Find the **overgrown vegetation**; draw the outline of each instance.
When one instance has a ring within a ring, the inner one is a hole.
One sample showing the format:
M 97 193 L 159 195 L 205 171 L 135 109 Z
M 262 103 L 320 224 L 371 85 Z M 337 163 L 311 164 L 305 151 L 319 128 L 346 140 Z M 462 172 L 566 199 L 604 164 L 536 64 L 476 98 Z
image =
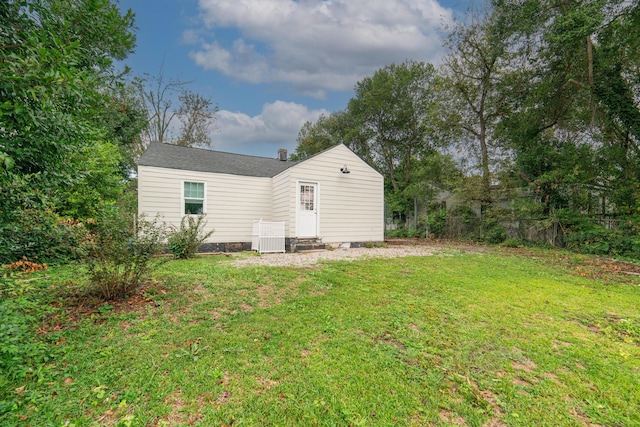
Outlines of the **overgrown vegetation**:
M 172 226 L 168 234 L 167 243 L 169 251 L 173 254 L 174 258 L 183 259 L 192 258 L 196 253 L 200 245 L 209 237 L 213 234 L 215 230 L 211 230 L 207 232 L 204 230 L 207 223 L 205 215 L 185 215 L 182 219 L 179 227 Z
M 54 425 L 300 425 L 510 425 L 635 425 L 640 423 L 640 397 L 637 386 L 637 371 L 640 367 L 640 320 L 636 305 L 639 295 L 638 265 L 550 251 L 482 248 L 479 253 L 463 253 L 454 246 L 435 256 L 325 263 L 311 270 L 283 267 L 233 267 L 226 257 L 199 257 L 165 262 L 155 280 L 123 302 L 93 302 L 69 297 L 69 290 L 88 286 L 77 279 L 77 267 L 56 267 L 15 278 L 15 288 L 32 305 L 24 307 L 31 320 L 11 320 L 15 333 L 9 343 L 34 345 L 20 354 L 24 367 L 15 367 L 0 380 L 0 422 L 3 426 Z
M 20 180 L 16 178 L 12 183 L 0 186 L 0 264 L 10 263 L 25 258 L 42 262 L 57 263 L 78 259 L 81 255 L 78 250 L 87 232 L 78 221 L 66 219 L 55 210 L 55 205 L 45 196 L 32 187 L 29 180 Z
M 591 219 L 578 216 L 573 216 L 565 222 L 566 229 L 565 238 L 567 247 L 581 253 L 605 256 L 619 256 L 640 259 L 640 222 L 637 216 L 629 217 L 613 221 L 606 221 L 599 223 Z

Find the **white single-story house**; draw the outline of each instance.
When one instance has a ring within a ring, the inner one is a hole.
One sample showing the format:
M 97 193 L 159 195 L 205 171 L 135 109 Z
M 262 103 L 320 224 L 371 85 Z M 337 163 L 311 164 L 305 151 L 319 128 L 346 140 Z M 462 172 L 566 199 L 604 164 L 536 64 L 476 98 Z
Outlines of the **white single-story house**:
M 206 214 L 207 228 L 216 230 L 200 249 L 208 251 L 234 251 L 251 249 L 253 225 L 256 220 L 283 222 L 287 250 L 294 251 L 309 245 L 340 245 L 361 246 L 368 242 L 381 242 L 384 238 L 384 200 L 383 177 L 347 147 L 340 144 L 299 162 L 288 160 L 286 150 L 280 150 L 277 159 L 236 154 L 153 142 L 140 158 L 138 164 L 138 212 L 149 217 L 158 216 L 168 224 L 179 226 L 183 215 L 201 213 Z

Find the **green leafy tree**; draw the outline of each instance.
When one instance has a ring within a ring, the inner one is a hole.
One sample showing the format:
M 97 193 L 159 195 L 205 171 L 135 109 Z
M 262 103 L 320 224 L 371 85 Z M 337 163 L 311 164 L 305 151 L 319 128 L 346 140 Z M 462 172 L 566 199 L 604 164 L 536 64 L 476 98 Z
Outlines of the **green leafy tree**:
M 104 98 L 100 90 L 112 76 L 112 61 L 123 59 L 133 48 L 135 40 L 130 30 L 133 25 L 133 16 L 130 12 L 122 16 L 115 5 L 106 0 L 87 1 L 31 0 L 2 2 L 0 9 L 3 30 L 0 34 L 0 152 L 13 163 L 12 173 L 29 174 L 48 173 L 47 181 L 53 184 L 72 178 L 75 166 L 67 161 L 68 155 L 81 145 L 89 144 L 99 138 L 101 127 L 94 120 L 93 111 L 99 110 Z
M 413 210 L 414 201 L 406 190 L 415 180 L 416 165 L 426 156 L 431 154 L 435 145 L 436 130 L 432 124 L 439 111 L 439 80 L 434 67 L 430 64 L 409 61 L 399 65 L 389 65 L 375 72 L 373 76 L 364 79 L 356 84 L 355 95 L 348 103 L 347 113 L 352 123 L 351 129 L 346 138 L 352 148 L 384 174 L 388 199 L 395 201 L 389 206 L 396 206 L 396 214 L 403 218 Z
M 308 121 L 304 124 L 298 134 L 297 141 L 298 144 L 295 151 L 291 156 L 292 160 L 303 160 L 311 156 L 340 143 L 349 144 L 345 137 L 349 131 L 348 113 L 340 111 L 325 115 L 321 115 L 315 123 Z
M 431 146 L 429 139 L 430 134 L 429 119 L 437 105 L 433 90 L 436 80 L 435 68 L 430 64 L 415 62 L 407 62 L 400 65 L 389 65 L 375 72 L 373 76 L 364 79 L 356 84 L 355 95 L 349 102 L 347 110 L 354 122 L 361 146 L 353 147 L 372 159 L 385 174 L 394 190 L 399 190 L 409 181 L 416 156 Z
M 116 145 L 105 142 L 95 144 L 91 147 L 84 147 L 72 155 L 78 159 L 79 167 L 76 172 L 79 176 L 67 186 L 59 188 L 56 193 L 58 204 L 58 211 L 62 216 L 79 219 L 95 218 L 101 210 L 114 204 L 124 190 L 122 183 L 121 164 L 121 154 Z
M 447 79 L 447 85 L 450 95 L 448 103 L 449 116 L 444 121 L 451 126 L 450 132 L 458 138 L 460 149 L 468 159 L 477 159 L 477 165 L 482 178 L 479 199 L 484 207 L 492 203 L 492 174 L 499 166 L 499 162 L 505 155 L 494 135 L 494 130 L 503 113 L 504 94 L 499 90 L 505 70 L 509 67 L 510 59 L 506 46 L 506 42 L 494 22 L 494 15 L 488 10 L 484 15 L 478 16 L 474 15 L 470 16 L 470 23 L 458 23 L 453 27 L 445 44 L 451 50 L 445 59 L 443 71 Z
M 86 166 L 92 164 L 101 169 L 100 162 L 93 162 L 96 147 L 105 147 L 109 136 L 114 136 L 118 131 L 103 120 L 104 112 L 112 107 L 108 93 L 123 81 L 115 72 L 112 61 L 123 60 L 134 48 L 135 38 L 131 32 L 134 17 L 131 12 L 121 14 L 117 6 L 108 0 L 33 0 L 0 2 L 0 160 L 2 164 L 0 183 L 2 193 L 11 195 L 0 200 L 0 250 L 4 261 L 20 258 L 26 253 L 37 255 L 33 248 L 16 247 L 9 236 L 43 229 L 41 235 L 32 237 L 39 242 L 55 231 L 56 217 L 64 207 L 74 203 L 64 198 L 74 193 L 69 191 L 89 176 L 98 176 L 103 172 L 89 171 Z M 111 188 L 103 187 L 97 191 L 103 195 L 113 194 Z M 113 180 L 107 178 L 103 183 L 109 187 L 115 184 Z M 24 214 L 42 212 L 44 216 Z M 115 173 L 122 177 L 122 171 L 110 170 Z
M 385 194 L 387 208 L 401 220 L 415 210 L 417 205 L 432 197 L 434 189 L 441 185 L 441 171 L 454 163 L 450 157 L 442 155 L 437 151 L 451 134 L 442 132 L 442 81 L 431 64 L 409 61 L 402 64 L 386 66 L 356 84 L 354 96 L 349 102 L 346 110 L 322 116 L 314 123 L 306 122 L 298 134 L 296 152 L 291 156 L 295 160 L 301 160 L 340 143 L 345 144 L 385 176 Z M 449 172 L 453 176 L 458 173 L 456 166 Z
M 102 89 L 105 96 L 105 101 L 101 109 L 96 111 L 97 117 L 104 126 L 104 139 L 117 147 L 119 154 L 119 167 L 123 179 L 127 180 L 136 169 L 136 161 L 141 153 L 141 138 L 148 125 L 146 110 L 139 97 L 135 84 L 129 81 L 125 81 L 121 84 L 117 84 L 112 87 L 107 87 Z

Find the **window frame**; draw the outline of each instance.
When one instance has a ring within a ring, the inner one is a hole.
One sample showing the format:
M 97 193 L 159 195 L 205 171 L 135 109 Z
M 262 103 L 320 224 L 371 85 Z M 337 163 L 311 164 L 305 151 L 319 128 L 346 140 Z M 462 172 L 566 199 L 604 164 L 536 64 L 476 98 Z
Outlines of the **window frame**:
M 185 183 L 199 184 L 203 184 L 203 198 L 201 199 L 197 198 L 189 197 L 189 199 L 194 200 L 202 200 L 202 214 L 207 214 L 207 183 L 203 181 L 187 180 L 181 180 L 181 216 L 183 217 L 187 214 L 185 210 L 186 199 L 185 194 Z M 189 213 L 188 215 L 199 215 L 197 214 L 193 214 Z

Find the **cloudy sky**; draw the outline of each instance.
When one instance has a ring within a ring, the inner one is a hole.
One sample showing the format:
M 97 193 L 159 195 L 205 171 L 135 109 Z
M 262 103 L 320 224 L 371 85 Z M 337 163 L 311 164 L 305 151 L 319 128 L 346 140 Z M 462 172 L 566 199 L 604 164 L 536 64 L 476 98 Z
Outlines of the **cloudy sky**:
M 442 28 L 470 7 L 478 4 L 475 0 L 173 0 L 120 0 L 121 9 L 131 9 L 136 15 L 137 52 L 126 61 L 135 75 L 157 75 L 162 67 L 165 78 L 193 81 L 191 89 L 213 100 L 220 108 L 217 118 L 218 131 L 213 134 L 214 148 L 222 151 L 275 157 L 278 148 L 295 149 L 297 133 L 306 120 L 314 121 L 321 114 L 344 109 L 352 95 L 355 83 L 386 65 L 411 59 L 437 63 L 442 55 Z

